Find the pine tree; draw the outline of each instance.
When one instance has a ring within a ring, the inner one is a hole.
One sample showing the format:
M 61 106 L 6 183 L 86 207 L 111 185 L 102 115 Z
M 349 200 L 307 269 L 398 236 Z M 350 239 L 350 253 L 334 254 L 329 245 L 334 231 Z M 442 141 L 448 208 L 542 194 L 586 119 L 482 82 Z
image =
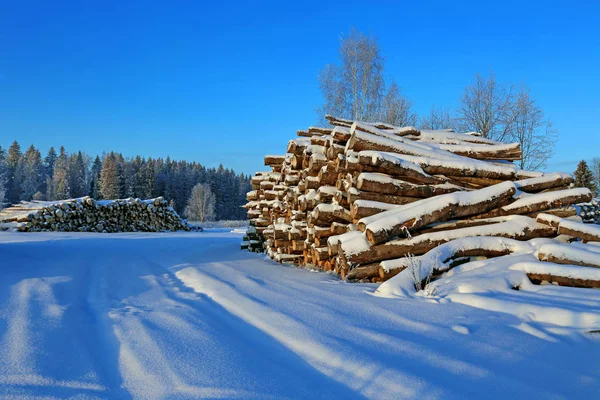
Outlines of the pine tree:
M 68 156 L 64 147 L 65 146 L 61 146 L 59 151 L 59 155 L 55 165 L 53 177 L 53 192 L 54 198 L 51 200 L 61 200 L 70 198 L 69 175 L 69 169 Z
M 87 186 L 86 181 L 86 166 L 81 152 L 76 153 L 78 154 L 73 154 L 69 157 L 68 168 L 69 173 L 68 177 L 70 192 L 71 197 L 77 198 L 85 196 L 88 194 Z
M 52 177 L 54 173 L 54 169 L 58 156 L 54 148 L 55 147 L 50 147 L 50 148 L 44 160 L 44 166 L 46 170 L 46 174 L 51 177 Z
M 0 210 L 3 208 L 5 199 L 6 191 L 6 168 L 5 163 L 6 153 L 4 149 L 0 145 Z
M 575 178 L 574 187 L 584 187 L 590 189 L 591 193 L 596 193 L 596 185 L 594 179 L 593 174 L 586 161 L 582 160 L 579 164 L 574 174 Z
M 101 199 L 100 184 L 100 176 L 102 168 L 102 163 L 100 157 L 96 156 L 92 166 L 91 173 L 91 178 L 89 192 L 91 197 L 95 199 Z
M 8 203 L 17 203 L 20 199 L 21 195 L 22 175 L 22 155 L 19 143 L 15 140 L 8 150 L 5 161 L 6 165 L 7 192 L 6 196 Z
M 31 200 L 36 193 L 41 190 L 44 183 L 43 176 L 43 169 L 41 155 L 39 151 L 32 145 L 27 150 L 24 156 L 23 163 L 23 177 L 21 198 L 24 200 Z
M 102 164 L 102 168 L 100 178 L 100 192 L 103 199 L 117 199 L 121 197 L 121 178 L 119 170 L 117 157 L 114 152 L 110 152 L 105 158 Z

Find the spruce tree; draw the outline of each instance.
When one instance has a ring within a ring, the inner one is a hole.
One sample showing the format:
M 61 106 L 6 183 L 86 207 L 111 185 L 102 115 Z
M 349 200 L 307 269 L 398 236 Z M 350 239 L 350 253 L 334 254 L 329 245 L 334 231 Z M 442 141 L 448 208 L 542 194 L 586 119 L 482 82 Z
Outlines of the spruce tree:
M 50 147 L 50 148 L 44 160 L 44 166 L 46 170 L 46 174 L 51 177 L 52 177 L 54 173 L 54 169 L 58 156 L 54 148 L 55 147 Z
M 61 146 L 59 151 L 59 155 L 55 165 L 53 177 L 53 188 L 54 200 L 61 200 L 70 198 L 69 175 L 69 169 L 68 156 L 64 147 L 65 146 Z
M 590 189 L 595 195 L 596 191 L 596 185 L 594 179 L 593 174 L 586 161 L 582 160 L 579 164 L 574 174 L 575 178 L 574 187 L 584 187 Z
M 77 198 L 82 197 L 87 195 L 88 193 L 86 182 L 86 166 L 81 151 L 76 154 L 72 154 L 69 158 L 69 167 L 68 165 L 69 176 L 68 178 L 71 197 Z
M 100 192 L 103 199 L 117 199 L 121 197 L 121 178 L 118 166 L 117 157 L 114 152 L 110 152 L 105 158 L 102 164 L 102 168 L 100 178 Z
M 22 155 L 20 146 L 18 142 L 15 140 L 8 150 L 5 161 L 6 165 L 7 192 L 6 196 L 8 203 L 17 203 L 20 199 L 21 195 L 22 177 Z
M 96 156 L 92 166 L 91 173 L 90 187 L 89 192 L 91 197 L 95 199 L 101 199 L 100 184 L 100 176 L 102 168 L 102 163 L 100 157 Z
M 24 156 L 23 165 L 23 177 L 21 198 L 24 200 L 31 200 L 36 193 L 41 190 L 44 183 L 43 176 L 43 169 L 41 155 L 39 151 L 32 145 L 27 150 Z

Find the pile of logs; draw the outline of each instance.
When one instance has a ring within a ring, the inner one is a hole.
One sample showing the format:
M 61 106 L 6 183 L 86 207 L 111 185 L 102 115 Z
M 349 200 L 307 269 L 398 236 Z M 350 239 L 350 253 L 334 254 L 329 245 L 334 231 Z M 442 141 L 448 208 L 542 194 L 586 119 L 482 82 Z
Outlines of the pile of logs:
M 298 137 L 289 141 L 286 154 L 265 156 L 264 162 L 272 171 L 257 173 L 251 180 L 253 190 L 248 193 L 245 207 L 252 225 L 242 249 L 264 250 L 276 261 L 293 263 L 336 272 L 344 279 L 358 281 L 384 281 L 399 272 L 381 269 L 383 261 L 424 254 L 447 241 L 474 236 L 491 236 L 523 241 L 535 238 L 549 238 L 558 236 L 558 229 L 535 220 L 540 213 L 561 218 L 576 218 L 578 211 L 574 205 L 592 201 L 590 190 L 572 188 L 573 179 L 569 174 L 532 172 L 518 169 L 513 162 L 522 158 L 519 143 L 507 144 L 484 138 L 475 133 L 456 133 L 450 130 L 427 131 L 409 127 L 400 128 L 383 123 L 368 123 L 339 119 L 329 116 L 330 128 L 314 127 L 296 132 Z
M 588 203 L 579 204 L 578 206 L 579 210 L 578 214 L 581 218 L 583 222 L 587 223 L 591 223 L 600 224 L 600 199 L 594 199 Z
M 76 232 L 98 232 L 105 233 L 128 232 L 154 232 L 183 230 L 187 231 L 195 229 L 179 216 L 173 208 L 169 207 L 166 200 L 161 197 L 149 200 L 131 199 L 97 201 L 89 197 L 49 202 L 34 201 L 21 203 L 0 211 L 0 229 L 7 229 L 11 228 L 25 232 L 57 231 Z

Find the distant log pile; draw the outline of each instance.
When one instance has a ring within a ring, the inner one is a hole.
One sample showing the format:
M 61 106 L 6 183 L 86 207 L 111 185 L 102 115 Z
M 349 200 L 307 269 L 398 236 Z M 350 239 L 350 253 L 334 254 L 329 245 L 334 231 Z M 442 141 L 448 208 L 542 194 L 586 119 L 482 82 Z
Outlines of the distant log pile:
M 289 141 L 285 155 L 264 157 L 265 165 L 271 167 L 271 171 L 257 173 L 251 180 L 253 190 L 247 194 L 246 209 L 252 226 L 242 247 L 258 251 L 264 249 L 273 259 L 333 271 L 348 280 L 384 281 L 401 271 L 382 268 L 382 262 L 426 253 L 446 242 L 463 238 L 486 236 L 522 241 L 538 238 L 552 238 L 561 234 L 560 228 L 535 220 L 540 214 L 557 218 L 575 217 L 579 211 L 574 205 L 592 201 L 590 190 L 572 188 L 573 178 L 567 174 L 518 170 L 512 161 L 521 159 L 521 146 L 493 141 L 474 134 L 462 134 L 447 130 L 430 131 L 407 127 L 401 128 L 382 123 L 368 123 L 344 120 L 328 116 L 332 128 L 311 128 L 297 132 L 298 137 Z M 470 249 L 464 256 L 501 256 L 481 249 Z
M 163 197 L 148 200 L 132 199 L 96 201 L 89 197 L 49 202 L 24 202 L 0 211 L 0 229 L 14 228 L 19 231 L 28 232 L 56 231 L 75 232 L 98 232 L 105 233 L 128 232 L 154 232 L 183 230 L 188 231 L 194 229 L 174 211 Z
M 581 218 L 583 222 L 587 223 L 591 223 L 600 224 L 600 199 L 594 199 L 588 203 L 578 204 L 578 214 Z

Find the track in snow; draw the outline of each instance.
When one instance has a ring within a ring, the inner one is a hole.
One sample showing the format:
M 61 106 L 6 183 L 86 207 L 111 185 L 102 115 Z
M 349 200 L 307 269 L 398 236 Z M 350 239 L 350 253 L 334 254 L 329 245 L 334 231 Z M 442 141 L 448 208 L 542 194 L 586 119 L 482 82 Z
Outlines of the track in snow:
M 600 390 L 599 342 L 584 335 L 559 336 L 546 329 L 542 335 L 528 334 L 516 317 L 455 304 L 436 304 L 425 301 L 385 299 L 370 296 L 374 286 L 346 284 L 327 274 L 280 266 L 259 255 L 239 251 L 240 235 L 226 232 L 100 235 L 88 234 L 26 234 L 0 233 L 0 397 L 38 396 L 92 398 L 388 398 L 541 397 L 562 396 L 588 398 Z M 528 329 L 543 330 L 530 321 Z

